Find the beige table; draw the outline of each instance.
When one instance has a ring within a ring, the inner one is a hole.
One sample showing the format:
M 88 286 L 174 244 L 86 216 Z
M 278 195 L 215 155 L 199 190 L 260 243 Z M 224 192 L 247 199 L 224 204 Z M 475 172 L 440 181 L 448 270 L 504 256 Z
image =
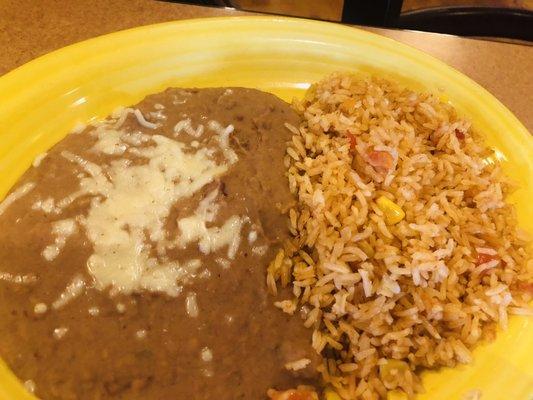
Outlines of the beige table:
M 209 8 L 147 0 L 0 0 L 0 75 L 5 73 L 43 54 L 81 40 L 107 33 L 136 26 L 179 19 L 217 16 L 246 15 L 245 13 L 227 9 Z M 533 46 L 527 46 L 462 38 L 449 35 L 371 28 L 370 30 L 395 39 L 420 49 L 440 59 L 464 73 L 485 87 L 501 101 L 533 132 L 533 115 L 531 111 L 533 103 Z

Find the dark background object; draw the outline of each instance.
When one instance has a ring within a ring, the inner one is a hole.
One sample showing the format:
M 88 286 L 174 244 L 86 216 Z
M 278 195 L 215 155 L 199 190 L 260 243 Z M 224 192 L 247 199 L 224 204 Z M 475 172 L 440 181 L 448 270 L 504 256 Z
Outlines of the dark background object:
M 353 24 L 375 26 L 389 27 L 395 25 L 402 9 L 403 1 L 401 0 L 345 0 L 344 2 L 342 14 L 342 22 Z
M 502 8 L 472 7 L 448 7 L 444 8 L 433 8 L 425 10 L 419 10 L 401 14 L 393 26 L 401 28 L 443 33 L 450 33 L 462 36 L 473 36 L 496 37 L 533 41 L 533 12 L 526 10 Z
M 232 7 L 245 10 L 336 21 L 351 24 L 392 28 L 408 29 L 477 37 L 504 38 L 529 42 L 533 42 L 533 1 L 501 0 L 479 0 L 475 1 L 463 0 L 433 0 L 429 1 L 411 0 L 269 0 L 190 0 L 185 2 L 195 4 Z

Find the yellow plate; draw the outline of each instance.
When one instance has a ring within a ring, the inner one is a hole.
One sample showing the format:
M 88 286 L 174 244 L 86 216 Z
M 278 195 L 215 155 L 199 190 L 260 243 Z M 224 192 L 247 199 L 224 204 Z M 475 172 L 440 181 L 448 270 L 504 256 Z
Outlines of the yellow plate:
M 276 17 L 242 17 L 193 20 L 148 26 L 107 35 L 65 48 L 40 58 L 0 78 L 0 199 L 30 164 L 32 159 L 62 138 L 77 123 L 108 115 L 116 106 L 136 103 L 146 95 L 173 86 L 238 86 L 253 87 L 272 92 L 287 100 L 302 94 L 309 84 L 336 70 L 370 71 L 398 79 L 412 88 L 437 92 L 450 101 L 485 134 L 489 143 L 498 149 L 508 174 L 522 187 L 511 199 L 517 206 L 522 227 L 533 232 L 533 207 L 528 205 L 533 197 L 533 140 L 529 133 L 511 113 L 483 88 L 445 64 L 423 53 L 389 39 L 360 30 L 333 24 Z M 425 392 L 418 399 L 435 400 L 459 400 L 471 389 L 482 389 L 484 400 L 531 400 L 533 396 L 533 373 L 530 360 L 533 355 L 533 334 L 530 321 L 525 318 L 512 318 L 508 332 L 501 332 L 496 342 L 477 348 L 473 365 L 424 374 Z M 0 399 L 30 399 L 6 366 L 0 363 Z

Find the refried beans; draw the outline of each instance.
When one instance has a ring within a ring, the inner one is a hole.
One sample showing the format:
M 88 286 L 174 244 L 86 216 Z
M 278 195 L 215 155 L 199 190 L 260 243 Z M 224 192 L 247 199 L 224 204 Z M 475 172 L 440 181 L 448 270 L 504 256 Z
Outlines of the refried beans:
M 0 206 L 0 355 L 19 378 L 42 399 L 264 399 L 269 387 L 284 389 L 314 381 L 317 356 L 311 348 L 310 333 L 299 320 L 279 311 L 268 297 L 265 282 L 266 267 L 289 234 L 286 213 L 294 201 L 289 192 L 283 162 L 287 142 L 292 136 L 283 124 L 299 125 L 299 117 L 287 104 L 269 93 L 243 88 L 218 88 L 210 89 L 171 89 L 148 97 L 134 107 L 118 110 L 108 119 L 72 133 L 35 161 Z

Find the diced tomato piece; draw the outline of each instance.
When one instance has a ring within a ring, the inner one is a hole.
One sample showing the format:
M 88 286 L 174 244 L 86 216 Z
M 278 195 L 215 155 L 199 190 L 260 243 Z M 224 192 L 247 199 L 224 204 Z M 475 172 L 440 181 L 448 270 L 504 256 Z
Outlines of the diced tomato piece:
M 300 389 L 292 389 L 281 392 L 273 390 L 269 390 L 268 395 L 271 400 L 317 400 L 318 398 L 316 392 L 307 389 L 303 389 L 299 388 Z
M 459 129 L 455 129 L 455 134 L 457 138 L 457 139 L 462 140 L 466 139 L 465 138 L 465 136 L 464 132 Z
M 346 135 L 349 141 L 350 146 L 350 150 L 354 150 L 357 143 L 356 135 L 352 134 L 351 132 L 347 132 Z
M 313 400 L 312 393 L 309 391 L 296 391 L 289 396 L 288 400 Z
M 531 296 L 533 296 L 533 283 L 529 282 L 519 282 L 517 286 L 519 290 L 528 294 Z
M 387 173 L 393 166 L 394 161 L 393 157 L 389 152 L 385 151 L 380 151 L 372 150 L 367 153 L 369 164 L 375 168 L 377 172 L 383 173 Z
M 492 255 L 484 253 L 477 253 L 477 256 L 475 264 L 478 266 L 494 260 L 500 260 L 500 258 L 498 254 Z M 485 269 L 481 271 L 480 276 L 483 276 L 490 273 L 493 269 L 494 268 L 488 268 L 490 269 Z
M 494 260 L 498 260 L 500 256 L 496 255 L 491 255 L 483 253 L 479 253 L 477 254 L 476 265 L 480 265 Z

